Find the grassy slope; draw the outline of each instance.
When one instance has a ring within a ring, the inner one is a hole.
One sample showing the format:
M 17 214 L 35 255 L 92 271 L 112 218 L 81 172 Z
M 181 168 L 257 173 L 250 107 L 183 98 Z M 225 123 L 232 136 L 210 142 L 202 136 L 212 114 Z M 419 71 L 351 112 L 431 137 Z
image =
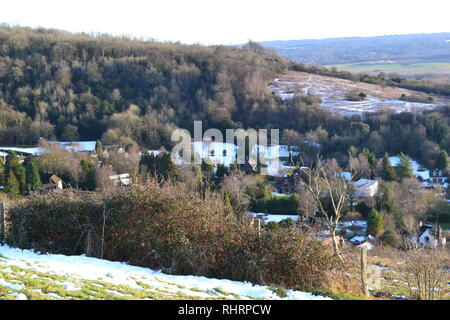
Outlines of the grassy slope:
M 72 275 L 57 275 L 51 271 L 47 272 L 41 272 L 31 269 L 8 264 L 6 258 L 0 258 L 0 300 L 18 299 L 21 296 L 28 299 L 37 300 L 73 299 L 80 300 L 101 300 L 136 299 L 175 300 L 180 299 L 184 300 L 205 299 L 239 299 L 239 296 L 233 295 L 218 289 L 206 292 L 195 288 L 188 289 L 180 285 L 160 281 L 153 286 L 138 280 L 134 279 L 141 288 L 137 289 L 129 286 L 112 284 L 104 278 L 93 280 L 80 279 Z

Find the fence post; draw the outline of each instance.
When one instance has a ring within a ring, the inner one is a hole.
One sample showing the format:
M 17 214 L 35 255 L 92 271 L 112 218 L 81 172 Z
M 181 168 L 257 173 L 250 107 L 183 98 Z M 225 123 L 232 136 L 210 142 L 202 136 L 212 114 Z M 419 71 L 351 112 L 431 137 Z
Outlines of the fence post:
M 5 206 L 3 202 L 0 202 L 0 241 L 2 241 L 6 238 L 5 229 L 5 214 L 4 212 Z
M 363 245 L 361 248 L 361 274 L 362 288 L 364 296 L 368 297 L 369 295 L 368 285 L 367 278 L 367 248 Z

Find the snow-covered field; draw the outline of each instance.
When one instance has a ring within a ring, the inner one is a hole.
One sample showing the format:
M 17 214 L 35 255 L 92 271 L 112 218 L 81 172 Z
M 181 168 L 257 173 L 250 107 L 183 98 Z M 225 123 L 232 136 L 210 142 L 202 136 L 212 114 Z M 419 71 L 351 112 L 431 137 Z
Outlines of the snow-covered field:
M 433 96 L 434 102 L 427 103 L 411 102 L 399 100 L 402 94 L 409 96 L 419 96 L 425 99 L 429 97 L 426 94 L 409 90 L 364 83 L 355 82 L 343 79 L 310 74 L 301 72 L 289 72 L 276 79 L 269 89 L 284 100 L 291 99 L 297 94 L 311 94 L 319 97 L 322 101 L 321 106 L 325 108 L 333 113 L 345 115 L 350 115 L 370 113 L 386 110 L 397 113 L 423 111 L 432 109 L 439 105 L 450 104 L 450 100 L 437 96 Z M 365 101 L 350 101 L 346 99 L 346 96 L 353 91 L 366 93 L 367 97 Z
M 416 161 L 411 159 L 412 167 L 414 176 L 419 178 L 420 177 L 424 180 L 428 180 L 430 177 L 429 170 L 428 170 L 424 168 Z M 397 166 L 399 165 L 401 161 L 399 156 L 392 156 L 388 158 L 392 166 Z
M 38 155 L 42 154 L 45 150 L 43 148 L 37 147 L 0 147 L 0 150 L 3 151 L 16 151 L 14 152 L 29 154 L 34 155 Z
M 48 143 L 58 145 L 63 148 L 66 149 L 79 152 L 82 151 L 94 151 L 95 147 L 96 141 L 79 141 L 69 142 L 51 141 Z M 0 147 L 0 151 L 14 151 L 20 153 L 35 155 L 40 155 L 44 153 L 46 149 L 39 147 Z
M 58 145 L 63 148 L 79 152 L 80 151 L 95 151 L 95 149 L 96 141 L 73 141 L 69 142 L 57 141 L 51 141 L 50 144 L 54 144 Z
M 263 213 L 252 213 L 254 212 L 250 213 L 251 216 L 256 217 L 262 218 L 264 224 L 265 223 L 266 224 L 270 222 L 274 222 L 278 223 L 286 219 L 293 219 L 291 220 L 296 221 L 299 219 L 299 215 L 295 214 L 289 215 L 267 214 Z
M 51 254 L 38 254 L 29 250 L 22 250 L 2 245 L 0 249 L 0 299 L 188 299 L 282 299 L 305 300 L 324 300 L 329 298 L 298 291 L 288 290 L 286 296 L 280 297 L 267 286 L 256 285 L 246 282 L 214 279 L 196 276 L 181 276 L 169 275 L 146 268 L 138 267 L 119 262 L 115 262 L 83 256 L 70 256 Z

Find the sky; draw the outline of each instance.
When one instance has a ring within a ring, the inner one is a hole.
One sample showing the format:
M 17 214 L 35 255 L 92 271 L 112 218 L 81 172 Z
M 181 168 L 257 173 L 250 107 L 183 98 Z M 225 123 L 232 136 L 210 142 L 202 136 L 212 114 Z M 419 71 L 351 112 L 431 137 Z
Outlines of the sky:
M 164 41 L 179 41 L 183 43 L 218 44 L 239 44 L 249 41 L 308 39 L 355 36 L 368 36 L 417 33 L 450 32 L 449 16 L 450 2 L 446 0 L 371 0 L 246 0 L 105 0 L 0 0 L 0 22 L 23 26 L 55 28 L 73 32 L 96 32 L 148 38 Z

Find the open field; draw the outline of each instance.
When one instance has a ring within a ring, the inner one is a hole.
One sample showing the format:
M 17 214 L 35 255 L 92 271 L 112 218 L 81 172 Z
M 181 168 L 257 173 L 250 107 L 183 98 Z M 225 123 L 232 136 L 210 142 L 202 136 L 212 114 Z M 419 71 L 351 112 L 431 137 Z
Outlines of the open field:
M 336 114 L 349 115 L 360 114 L 383 111 L 384 110 L 398 113 L 403 112 L 414 112 L 434 109 L 436 106 L 450 104 L 450 99 L 435 95 L 430 95 L 420 92 L 405 89 L 358 82 L 342 79 L 306 73 L 302 72 L 289 71 L 279 76 L 268 88 L 283 99 L 291 99 L 297 94 L 311 94 L 317 96 L 322 100 L 321 106 Z M 347 95 L 353 92 L 363 93 L 368 97 L 361 101 L 349 101 Z M 432 97 L 431 103 L 411 102 L 400 100 L 401 95 L 411 97 L 415 97 L 421 100 L 425 101 Z
M 448 75 L 450 76 L 450 63 L 444 62 L 423 62 L 405 63 L 393 61 L 369 61 L 367 62 L 363 62 L 344 64 L 330 65 L 326 67 L 330 67 L 334 66 L 339 70 L 343 70 L 355 73 L 375 73 L 377 74 L 381 72 L 390 73 L 397 73 L 403 75 L 431 74 Z

